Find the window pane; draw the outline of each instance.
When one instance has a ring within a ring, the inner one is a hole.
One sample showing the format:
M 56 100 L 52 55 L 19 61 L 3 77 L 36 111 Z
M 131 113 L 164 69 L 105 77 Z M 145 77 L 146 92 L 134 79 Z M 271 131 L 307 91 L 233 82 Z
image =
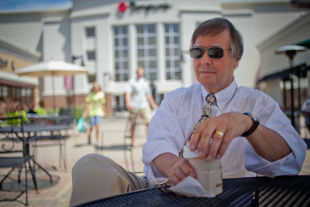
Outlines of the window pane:
M 124 62 L 123 66 L 125 67 L 123 68 L 129 68 L 128 63 L 129 62 Z
M 129 39 L 125 38 L 123 40 L 123 45 L 126 46 L 128 45 L 128 40 Z
M 152 80 L 156 80 L 157 79 L 156 74 L 157 73 L 150 73 L 149 75 L 149 79 Z
M 138 38 L 137 43 L 138 41 L 138 45 L 143 45 L 144 43 L 144 38 L 142 37 L 143 38 Z
M 149 63 L 149 67 L 152 68 L 157 68 L 157 66 L 156 61 L 150 61 Z
M 178 60 L 176 61 L 175 62 L 175 67 L 178 67 L 176 68 L 180 67 L 180 61 Z
M 165 27 L 165 31 L 168 31 L 169 30 L 169 26 L 170 25 L 166 24 L 163 26 Z
M 174 32 L 179 33 L 179 25 L 178 24 L 174 24 Z
M 120 75 L 119 74 L 115 74 L 115 79 L 116 81 L 120 81 Z
M 137 33 L 143 33 L 143 25 L 137 25 Z
M 115 50 L 115 58 L 118 58 L 119 56 L 119 51 L 117 50 Z
M 170 44 L 169 37 L 166 37 L 165 40 L 166 40 L 166 44 Z
M 128 58 L 128 50 L 124 50 L 123 52 L 123 56 L 124 58 Z
M 7 96 L 6 93 L 8 93 L 7 86 L 3 85 L 2 86 L 0 85 L 2 87 L 2 91 L 1 89 L 2 93 L 0 97 L 4 97 L 3 98 Z M 5 90 L 5 88 L 6 88 L 6 89 Z
M 123 34 L 128 34 L 128 27 L 127 26 L 123 26 L 122 28 Z
M 149 41 L 148 39 L 150 45 L 153 45 L 157 43 L 154 41 L 156 41 L 155 37 L 149 37 Z
M 89 37 L 95 37 L 95 28 L 86 28 L 86 36 Z
M 170 56 L 170 49 L 168 48 L 166 48 L 166 56 Z
M 166 62 L 166 67 L 169 68 L 170 68 L 170 61 L 168 59 Z
M 149 25 L 149 29 L 148 27 L 149 30 L 149 33 L 155 33 L 155 25 Z
M 129 73 L 125 73 L 124 75 L 124 79 L 125 81 L 129 79 L 128 74 Z
M 88 50 L 87 55 L 88 60 L 96 60 L 96 55 L 95 51 L 89 51 Z
M 114 27 L 114 34 L 117 35 L 118 33 L 118 27 Z
M 179 48 L 175 48 L 174 51 L 174 56 L 179 56 L 180 53 Z
M 167 72 L 166 75 L 166 79 L 169 80 L 171 79 L 171 75 L 170 72 Z
M 138 61 L 138 66 L 145 67 L 144 64 L 144 62 L 142 61 Z
M 144 55 L 144 50 L 142 49 L 138 49 L 138 57 L 143 57 Z
M 119 62 L 115 62 L 115 70 L 118 70 L 119 68 Z
M 156 56 L 156 49 L 150 49 L 149 52 L 149 56 Z
M 118 39 L 115 39 L 114 42 L 114 46 L 119 46 Z
M 8 97 L 9 91 L 8 93 L 9 89 L 8 91 L 8 86 L 3 85 L 2 91 L 3 97 Z
M 175 44 L 179 44 L 179 37 L 174 37 L 174 42 Z

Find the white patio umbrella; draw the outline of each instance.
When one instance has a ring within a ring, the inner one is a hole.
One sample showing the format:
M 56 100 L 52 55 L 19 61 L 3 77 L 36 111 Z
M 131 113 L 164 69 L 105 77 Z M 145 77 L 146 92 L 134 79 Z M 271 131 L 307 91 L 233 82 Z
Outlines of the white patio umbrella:
M 70 63 L 58 60 L 49 60 L 41 62 L 40 62 L 18 70 L 16 70 L 16 74 L 23 76 L 39 77 L 52 76 L 53 80 L 52 79 L 53 100 L 53 106 L 55 112 L 55 101 L 54 76 L 62 76 L 78 74 L 84 73 L 88 73 L 88 68 L 84 67 Z

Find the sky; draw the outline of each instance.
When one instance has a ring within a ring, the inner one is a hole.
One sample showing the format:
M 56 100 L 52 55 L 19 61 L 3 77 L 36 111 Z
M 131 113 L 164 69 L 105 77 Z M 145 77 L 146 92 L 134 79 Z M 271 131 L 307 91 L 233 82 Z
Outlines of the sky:
M 65 7 L 70 7 L 72 4 L 71 0 L 0 0 L 0 11 L 5 11 L 24 10 L 28 10 L 43 9 L 47 9 Z

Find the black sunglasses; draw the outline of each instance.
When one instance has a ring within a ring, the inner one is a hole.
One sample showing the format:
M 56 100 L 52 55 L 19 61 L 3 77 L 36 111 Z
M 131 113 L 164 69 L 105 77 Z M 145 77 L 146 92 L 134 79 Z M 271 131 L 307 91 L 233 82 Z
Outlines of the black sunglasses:
M 224 49 L 223 48 L 215 47 L 205 47 L 203 48 L 199 47 L 195 47 L 190 49 L 190 56 L 193 58 L 198 58 L 196 59 L 203 57 L 204 53 L 205 53 L 205 49 L 207 49 L 207 53 L 210 58 L 217 59 L 222 58 L 224 53 Z M 226 50 L 230 50 L 232 49 L 228 49 Z

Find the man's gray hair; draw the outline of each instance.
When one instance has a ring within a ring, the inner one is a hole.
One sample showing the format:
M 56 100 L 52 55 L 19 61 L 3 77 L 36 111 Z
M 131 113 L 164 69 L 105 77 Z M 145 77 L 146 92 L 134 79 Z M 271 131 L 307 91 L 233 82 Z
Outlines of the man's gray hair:
M 229 30 L 230 32 L 231 40 L 230 44 L 231 48 L 231 55 L 232 57 L 240 60 L 243 54 L 243 41 L 242 36 L 240 33 L 234 26 L 231 22 L 224 18 L 213 18 L 215 19 L 210 19 L 200 24 L 195 30 L 192 36 L 191 43 L 191 48 L 195 43 L 196 39 L 200 36 L 204 36 L 210 34 L 218 34 L 224 31 L 225 30 Z

